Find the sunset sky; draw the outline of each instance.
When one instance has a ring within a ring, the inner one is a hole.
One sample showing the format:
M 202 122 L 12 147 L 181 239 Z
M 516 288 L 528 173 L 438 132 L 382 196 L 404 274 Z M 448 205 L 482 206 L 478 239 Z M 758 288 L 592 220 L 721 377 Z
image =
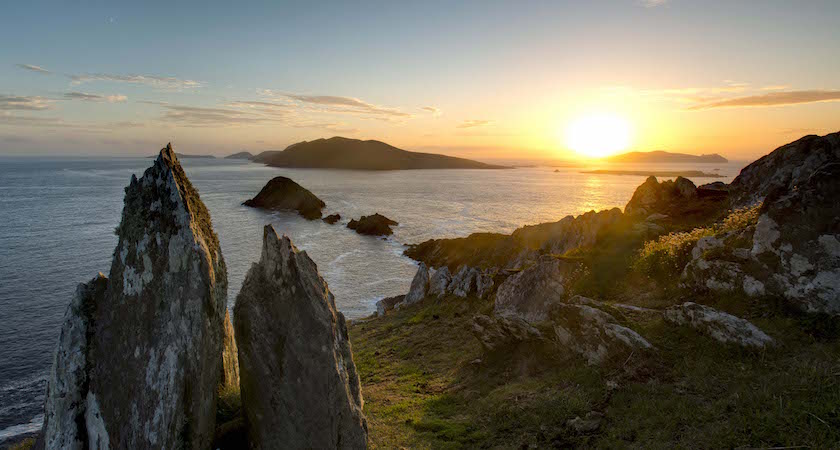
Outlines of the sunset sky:
M 578 154 L 569 148 L 570 125 L 584 116 L 614 116 L 629 126 L 627 150 L 667 150 L 700 154 L 716 152 L 735 160 L 750 160 L 800 136 L 840 131 L 840 4 L 837 0 L 795 1 L 582 0 L 538 2 L 360 2 L 299 4 L 220 2 L 17 2 L 4 4 L 0 48 L 0 154 L 99 154 L 148 155 L 170 140 L 180 152 L 224 155 L 241 150 L 256 152 L 284 147 L 298 141 L 338 135 L 362 139 L 379 139 L 402 148 L 483 159 L 569 159 Z

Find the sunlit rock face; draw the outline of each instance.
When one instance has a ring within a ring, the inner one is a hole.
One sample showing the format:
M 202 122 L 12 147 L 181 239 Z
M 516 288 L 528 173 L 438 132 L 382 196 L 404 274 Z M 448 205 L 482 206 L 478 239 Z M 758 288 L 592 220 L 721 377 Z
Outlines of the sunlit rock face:
M 629 215 L 646 217 L 651 214 L 656 213 L 671 214 L 683 204 L 697 198 L 698 196 L 696 187 L 691 181 L 682 177 L 677 177 L 674 181 L 669 180 L 659 183 L 655 176 L 651 176 L 640 186 L 636 190 L 625 208 L 625 213 Z
M 239 352 L 241 395 L 249 442 L 253 448 L 269 449 L 292 448 L 366 448 L 367 426 L 362 410 L 363 403 L 359 379 L 353 359 L 344 316 L 336 310 L 334 298 L 326 283 L 318 273 L 316 264 L 303 252 L 297 250 L 287 236 L 279 237 L 271 225 L 266 225 L 261 258 L 248 272 L 234 307 L 234 324 Z
M 127 188 L 121 222 L 116 231 L 118 238 L 109 277 L 100 276 L 79 288 L 66 314 L 48 387 L 45 405 L 44 444 L 46 448 L 184 448 L 207 449 L 211 444 L 215 426 L 215 398 L 220 374 L 227 285 L 226 268 L 208 211 L 184 173 L 171 147 L 167 146 L 140 179 L 133 177 Z

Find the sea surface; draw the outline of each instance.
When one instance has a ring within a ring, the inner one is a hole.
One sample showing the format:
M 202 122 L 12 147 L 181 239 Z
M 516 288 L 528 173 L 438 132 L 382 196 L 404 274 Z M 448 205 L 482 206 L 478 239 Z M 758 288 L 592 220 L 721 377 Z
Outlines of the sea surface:
M 292 239 L 295 245 L 309 254 L 334 293 L 338 307 L 349 319 L 371 315 L 379 298 L 406 293 L 416 269 L 416 263 L 402 255 L 405 245 L 433 238 L 465 236 L 474 232 L 510 232 L 522 225 L 556 221 L 565 216 L 625 205 L 645 176 L 581 174 L 582 167 L 534 167 L 505 170 L 427 170 L 382 172 L 271 168 L 241 160 L 182 159 L 182 165 L 210 211 L 229 273 L 228 307 L 232 306 L 249 265 L 259 259 L 263 225 L 269 223 Z M 116 241 L 114 230 L 120 220 L 124 191 L 132 174 L 140 176 L 153 160 L 145 158 L 60 158 L 0 157 L 0 324 L 0 442 L 39 429 L 43 419 L 43 394 L 64 312 L 78 283 L 88 281 L 101 271 L 107 275 Z M 325 214 L 339 212 L 343 219 L 336 225 L 306 220 L 293 213 L 259 211 L 240 204 L 256 194 L 270 178 L 279 175 L 290 177 L 326 202 Z M 378 212 L 401 223 L 387 239 L 359 235 L 345 227 L 349 219 Z M 675 164 L 619 167 L 625 170 L 720 170 L 722 181 L 730 182 L 744 163 L 692 166 Z M 698 185 L 715 179 L 703 178 L 694 180 Z

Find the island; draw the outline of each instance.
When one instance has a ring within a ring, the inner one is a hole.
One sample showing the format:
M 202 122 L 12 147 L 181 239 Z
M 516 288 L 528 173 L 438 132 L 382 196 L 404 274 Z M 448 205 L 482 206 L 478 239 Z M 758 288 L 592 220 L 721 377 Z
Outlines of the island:
M 249 160 L 251 159 L 255 156 L 249 152 L 245 151 L 241 151 L 227 156 L 223 159 L 244 159 Z
M 269 181 L 253 199 L 246 200 L 243 205 L 251 207 L 274 210 L 293 210 L 299 212 L 301 216 L 309 220 L 321 219 L 322 215 L 321 210 L 326 204 L 311 192 L 289 178 L 278 176 Z
M 716 173 L 710 173 L 696 170 L 680 171 L 654 171 L 632 170 L 597 170 L 581 171 L 581 173 L 587 174 L 610 175 L 623 175 L 646 176 L 651 176 L 667 178 L 676 177 L 698 178 L 705 177 L 722 178 L 723 175 Z
M 727 163 L 729 160 L 718 154 L 709 154 L 695 155 L 680 153 L 675 153 L 664 151 L 651 151 L 649 152 L 629 152 L 604 158 L 603 161 L 614 163 Z
M 450 169 L 501 169 L 507 167 L 483 163 L 467 159 L 429 153 L 409 152 L 377 140 L 359 140 L 340 137 L 333 137 L 328 139 L 319 139 L 312 141 L 304 141 L 291 145 L 282 151 L 267 151 L 254 156 L 253 161 L 276 167 L 366 170 Z
M 359 220 L 351 219 L 347 226 L 347 228 L 355 230 L 358 234 L 376 236 L 385 236 L 393 234 L 391 227 L 399 224 L 398 223 L 378 213 L 374 214 L 369 216 L 362 216 Z

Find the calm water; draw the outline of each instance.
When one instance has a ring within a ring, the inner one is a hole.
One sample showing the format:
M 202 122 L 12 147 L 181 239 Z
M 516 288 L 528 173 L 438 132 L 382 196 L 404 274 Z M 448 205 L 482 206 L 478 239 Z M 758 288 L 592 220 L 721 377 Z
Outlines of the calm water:
M 231 307 L 249 265 L 259 258 L 263 224 L 270 223 L 311 256 L 334 293 L 338 307 L 349 319 L 364 316 L 375 310 L 374 302 L 382 297 L 405 293 L 417 266 L 402 254 L 404 245 L 432 238 L 464 236 L 473 232 L 509 232 L 522 225 L 559 220 L 562 216 L 624 205 L 645 177 L 580 174 L 577 168 L 531 168 L 493 171 L 469 170 L 440 170 L 375 172 L 270 168 L 244 161 L 184 159 L 182 164 L 210 211 L 229 271 L 228 303 Z M 113 231 L 119 221 L 125 187 L 133 173 L 139 176 L 152 160 L 139 158 L 47 158 L 0 158 L 0 332 L 0 441 L 41 427 L 43 391 L 64 311 L 78 283 L 88 281 L 100 270 L 107 275 L 116 240 Z M 287 175 L 327 202 L 325 213 L 340 212 L 343 221 L 335 225 L 305 220 L 291 213 L 268 213 L 241 206 L 241 202 L 257 193 L 272 176 Z M 378 212 L 401 223 L 387 240 L 358 235 L 344 226 L 350 218 Z M 743 164 L 734 163 L 718 166 L 728 183 Z M 670 165 L 656 166 L 656 170 L 697 169 Z M 699 178 L 698 185 L 712 180 Z

